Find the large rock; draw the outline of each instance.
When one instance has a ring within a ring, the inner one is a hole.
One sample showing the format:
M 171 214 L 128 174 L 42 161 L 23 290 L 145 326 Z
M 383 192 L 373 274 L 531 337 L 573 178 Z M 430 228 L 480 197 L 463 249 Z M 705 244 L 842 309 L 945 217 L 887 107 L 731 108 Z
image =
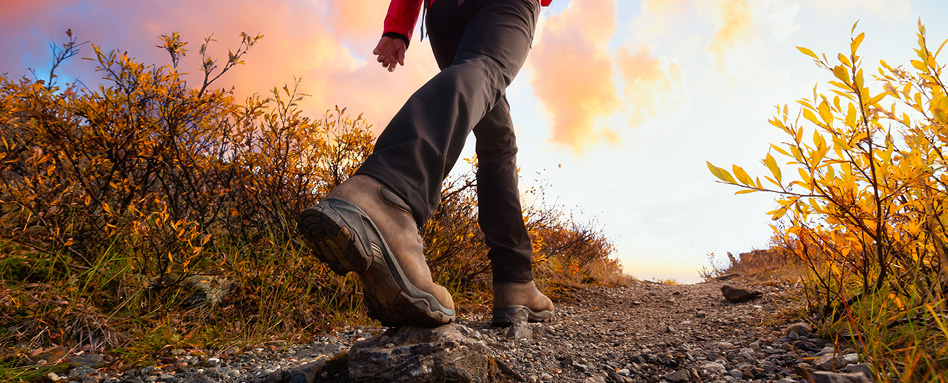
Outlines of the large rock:
M 490 355 L 490 351 L 476 331 L 459 324 L 450 324 L 434 328 L 403 327 L 390 329 L 376 337 L 356 343 L 349 351 L 349 366 L 348 370 L 350 382 L 490 382 L 498 380 L 501 372 L 497 364 Z

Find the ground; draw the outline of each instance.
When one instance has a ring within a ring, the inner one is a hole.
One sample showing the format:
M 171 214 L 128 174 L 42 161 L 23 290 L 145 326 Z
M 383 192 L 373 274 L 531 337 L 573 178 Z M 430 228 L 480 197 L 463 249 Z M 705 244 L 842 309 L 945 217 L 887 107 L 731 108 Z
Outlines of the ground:
M 689 285 L 674 285 L 640 282 L 620 287 L 584 287 L 573 290 L 557 304 L 557 318 L 552 323 L 519 325 L 508 328 L 494 328 L 489 325 L 489 312 L 461 315 L 457 324 L 471 331 L 473 338 L 487 346 L 504 371 L 500 380 L 536 382 L 722 382 L 728 381 L 803 382 L 821 353 L 830 355 L 829 363 L 820 366 L 827 370 L 857 363 L 858 356 L 844 345 L 835 345 L 804 330 L 787 332 L 787 312 L 801 304 L 794 296 L 795 287 L 789 283 L 759 283 L 736 278 Z M 277 381 L 281 371 L 289 371 L 306 366 L 321 366 L 315 375 L 317 381 L 346 381 L 347 376 L 335 361 L 355 342 L 379 340 L 383 328 L 359 328 L 320 337 L 311 343 L 299 345 L 267 345 L 229 354 L 225 357 L 191 356 L 182 350 L 176 363 L 155 368 L 108 374 L 107 380 L 133 382 Z M 744 303 L 730 303 L 724 299 L 721 289 L 724 285 L 749 288 L 763 293 L 761 297 Z

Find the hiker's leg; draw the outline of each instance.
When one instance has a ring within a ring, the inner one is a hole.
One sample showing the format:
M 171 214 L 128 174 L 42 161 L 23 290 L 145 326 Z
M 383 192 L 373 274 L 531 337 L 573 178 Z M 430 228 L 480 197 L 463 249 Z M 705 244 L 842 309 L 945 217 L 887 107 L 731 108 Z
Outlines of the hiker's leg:
M 518 175 L 516 161 L 517 147 L 513 124 L 509 111 L 509 105 L 505 96 L 475 127 L 476 151 L 478 160 L 477 183 L 479 223 L 489 249 L 488 256 L 492 262 L 493 278 L 494 282 L 528 282 L 533 280 L 532 270 L 532 248 L 529 236 L 523 221 L 518 186 Z
M 439 0 L 429 9 L 427 22 L 436 56 L 441 56 L 443 63 L 451 38 L 457 34 L 452 32 L 459 25 L 464 27 L 457 44 L 456 53 L 444 69 L 413 94 L 380 135 L 374 151 L 357 173 L 371 176 L 391 188 L 408 203 L 419 226 L 426 221 L 440 200 L 441 183 L 456 162 L 471 130 L 488 112 L 501 103 L 507 87 L 522 67 L 530 48 L 539 10 L 538 2 L 530 0 L 502 0 L 484 1 L 466 0 L 459 6 L 455 0 Z

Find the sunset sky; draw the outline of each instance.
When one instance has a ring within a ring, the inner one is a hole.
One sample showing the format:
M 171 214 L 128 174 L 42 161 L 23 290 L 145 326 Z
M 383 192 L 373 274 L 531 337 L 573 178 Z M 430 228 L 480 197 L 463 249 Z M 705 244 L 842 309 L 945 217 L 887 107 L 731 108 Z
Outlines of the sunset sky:
M 573 210 L 580 219 L 597 221 L 617 246 L 617 255 L 628 273 L 641 279 L 673 278 L 681 282 L 696 282 L 709 253 L 742 252 L 766 247 L 774 197 L 762 194 L 733 196 L 734 188 L 715 183 L 704 161 L 727 167 L 736 162 L 753 175 L 765 173 L 759 160 L 767 153 L 769 143 L 784 139 L 767 121 L 775 107 L 812 95 L 813 87 L 833 78 L 794 47 L 803 46 L 832 57 L 848 49 L 853 22 L 860 21 L 855 31 L 867 33 L 861 51 L 869 74 L 881 58 L 893 65 L 906 65 L 914 55 L 918 19 L 927 26 L 930 47 L 935 48 L 948 37 L 948 1 L 932 0 L 554 0 L 551 7 L 543 9 L 531 56 L 508 93 L 519 138 L 523 185 L 545 180 L 547 197 Z M 363 114 L 379 132 L 408 96 L 437 71 L 427 40 L 421 42 L 416 31 L 404 66 L 390 74 L 374 62 L 371 52 L 380 35 L 388 0 L 175 0 L 155 1 L 101 0 L 3 0 L 0 8 L 0 73 L 16 76 L 49 70 L 49 42 L 63 41 L 66 28 L 106 50 L 121 50 L 145 63 L 163 65 L 168 61 L 158 36 L 178 31 L 191 49 L 181 65 L 197 73 L 197 51 L 204 37 L 212 34 L 217 41 L 209 51 L 225 60 L 227 49 L 238 46 L 241 31 L 265 36 L 245 57 L 246 64 L 223 77 L 220 86 L 235 86 L 240 95 L 262 92 L 301 78 L 300 90 L 311 95 L 302 105 L 313 117 L 336 105 Z M 98 79 L 91 61 L 73 59 L 60 72 L 90 85 Z M 464 156 L 473 155 L 473 137 Z M 80 56 L 92 56 L 88 46 Z

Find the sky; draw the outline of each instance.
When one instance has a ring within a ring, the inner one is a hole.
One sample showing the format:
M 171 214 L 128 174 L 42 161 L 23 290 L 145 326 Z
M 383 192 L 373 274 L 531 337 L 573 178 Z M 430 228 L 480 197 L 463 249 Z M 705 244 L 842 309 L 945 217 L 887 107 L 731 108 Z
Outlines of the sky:
M 918 19 L 927 26 L 929 44 L 935 48 L 948 37 L 948 27 L 936 16 L 948 14 L 948 2 L 936 0 L 556 0 L 542 11 L 532 51 L 521 73 L 507 91 L 518 136 L 522 188 L 541 184 L 548 199 L 575 213 L 576 218 L 602 226 L 626 272 L 640 279 L 673 279 L 682 283 L 699 282 L 699 270 L 710 265 L 708 257 L 766 248 L 771 232 L 768 212 L 774 208 L 773 196 L 757 193 L 734 196 L 736 188 L 716 183 L 705 162 L 728 168 L 737 163 L 754 176 L 767 173 L 758 161 L 766 155 L 769 144 L 784 140 L 779 131 L 768 123 L 777 105 L 791 104 L 833 78 L 794 47 L 802 46 L 831 57 L 848 50 L 852 26 L 867 35 L 861 49 L 867 74 L 882 59 L 893 65 L 906 65 L 914 56 Z M 265 36 L 244 58 L 246 64 L 226 74 L 218 85 L 237 88 L 238 94 L 263 93 L 299 79 L 301 91 L 310 95 L 301 106 L 314 117 L 337 105 L 364 116 L 379 133 L 404 101 L 437 71 L 427 40 L 420 41 L 417 30 L 407 54 L 406 65 L 391 73 L 381 68 L 370 54 L 381 33 L 388 0 L 174 0 L 147 2 L 120 0 L 3 0 L 0 6 L 0 72 L 13 76 L 29 75 L 28 68 L 49 72 L 49 43 L 64 40 L 66 29 L 106 50 L 124 51 L 144 63 L 162 65 L 169 61 L 158 36 L 179 32 L 190 50 L 180 66 L 198 71 L 197 49 L 205 37 L 214 35 L 209 54 L 226 59 L 226 51 L 238 47 L 241 32 Z M 97 80 L 92 61 L 73 59 L 58 70 L 88 84 Z M 474 155 L 472 135 L 462 157 Z M 93 52 L 87 47 L 79 56 L 89 57 Z M 468 171 L 462 160 L 455 171 Z

